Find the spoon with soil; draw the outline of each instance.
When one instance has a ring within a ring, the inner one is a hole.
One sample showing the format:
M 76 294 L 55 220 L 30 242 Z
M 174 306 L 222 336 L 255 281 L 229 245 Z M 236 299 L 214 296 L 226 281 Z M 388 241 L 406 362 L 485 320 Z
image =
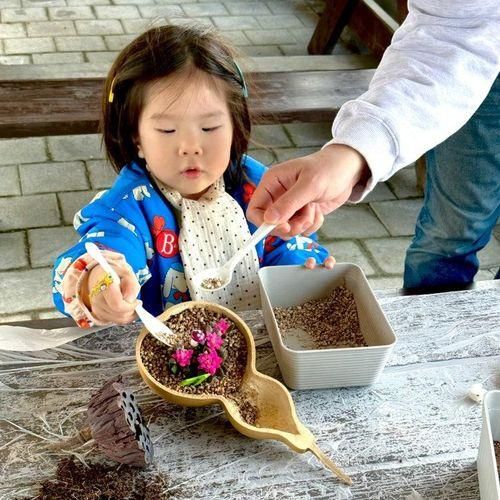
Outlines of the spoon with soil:
M 258 228 L 244 245 L 223 265 L 217 268 L 210 268 L 197 273 L 193 278 L 194 283 L 197 288 L 214 292 L 228 285 L 232 278 L 233 272 L 235 267 L 252 247 L 253 247 L 272 231 L 277 226 L 274 224 L 264 224 Z

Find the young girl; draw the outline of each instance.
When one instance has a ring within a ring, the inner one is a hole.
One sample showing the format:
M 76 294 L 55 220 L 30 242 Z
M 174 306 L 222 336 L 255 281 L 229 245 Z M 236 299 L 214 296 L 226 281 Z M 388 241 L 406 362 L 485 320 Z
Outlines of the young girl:
M 98 194 L 92 202 L 75 215 L 74 226 L 82 237 L 78 243 L 58 257 L 55 264 L 53 291 L 55 303 L 59 310 L 72 316 L 81 327 L 110 323 L 126 324 L 136 319 L 134 309 L 138 295 L 150 313 L 159 314 L 172 304 L 192 299 L 203 299 L 236 309 L 259 308 L 257 272 L 260 266 L 304 263 L 313 268 L 317 260 L 332 268 L 335 260 L 310 238 L 300 237 L 285 241 L 269 236 L 248 253 L 236 268 L 231 283 L 219 291 L 199 290 L 193 284 L 192 278 L 199 271 L 224 264 L 257 228 L 245 219 L 244 211 L 266 168 L 246 154 L 251 128 L 247 100 L 247 89 L 242 73 L 234 60 L 232 50 L 211 31 L 196 27 L 164 26 L 151 29 L 130 43 L 119 55 L 112 67 L 105 83 L 102 126 L 103 138 L 108 158 L 119 175 L 111 188 Z M 90 240 L 98 245 L 121 279 L 119 283 L 113 283 L 99 265 L 86 253 L 84 244 Z

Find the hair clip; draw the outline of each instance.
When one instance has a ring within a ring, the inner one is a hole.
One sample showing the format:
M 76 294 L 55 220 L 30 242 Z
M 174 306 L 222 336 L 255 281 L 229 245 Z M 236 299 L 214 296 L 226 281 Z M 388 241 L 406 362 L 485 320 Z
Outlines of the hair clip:
M 113 102 L 114 96 L 113 89 L 116 78 L 116 74 L 111 83 L 110 89 L 108 97 L 108 102 L 111 103 Z
M 233 61 L 236 68 L 240 77 L 242 83 L 243 91 L 243 96 L 246 98 L 248 98 L 248 90 L 244 76 L 242 71 L 238 64 L 235 62 L 237 61 Z

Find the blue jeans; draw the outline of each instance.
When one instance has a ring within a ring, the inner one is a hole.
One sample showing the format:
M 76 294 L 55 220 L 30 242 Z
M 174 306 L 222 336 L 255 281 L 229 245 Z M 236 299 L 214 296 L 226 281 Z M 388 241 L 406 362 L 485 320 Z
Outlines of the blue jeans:
M 406 255 L 404 277 L 404 287 L 462 286 L 472 283 L 479 266 L 476 253 L 487 244 L 500 213 L 500 75 L 494 83 L 486 99 L 467 123 L 451 137 L 426 154 L 426 182 L 424 204 L 417 221 L 415 235 Z M 496 278 L 500 277 L 500 268 Z

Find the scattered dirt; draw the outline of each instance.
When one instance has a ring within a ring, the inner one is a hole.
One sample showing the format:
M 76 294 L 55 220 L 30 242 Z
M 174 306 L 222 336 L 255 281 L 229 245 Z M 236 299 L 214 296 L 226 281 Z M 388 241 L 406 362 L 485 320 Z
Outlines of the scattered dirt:
M 178 497 L 179 489 L 173 494 L 161 492 L 169 486 L 169 478 L 164 474 L 147 475 L 139 469 L 127 466 L 107 466 L 97 463 L 89 464 L 89 467 L 71 458 L 64 458 L 59 461 L 57 466 L 56 477 L 42 482 L 37 495 L 29 498 L 36 500 L 121 500 L 127 499 L 134 500 L 160 500 Z

